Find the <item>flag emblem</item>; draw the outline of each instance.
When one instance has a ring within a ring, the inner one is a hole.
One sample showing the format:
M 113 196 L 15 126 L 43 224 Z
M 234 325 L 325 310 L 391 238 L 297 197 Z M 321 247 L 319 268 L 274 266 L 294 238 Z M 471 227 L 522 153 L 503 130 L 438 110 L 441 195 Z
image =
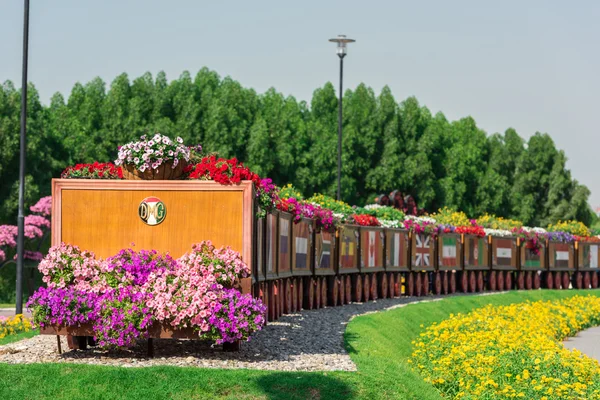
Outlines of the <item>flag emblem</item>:
M 599 245 L 588 244 L 590 245 L 584 245 L 583 252 L 584 250 L 584 258 L 583 256 L 584 263 L 583 268 L 598 268 L 598 253 Z
M 329 232 L 322 231 L 316 235 L 316 241 L 315 246 L 316 250 L 315 257 L 315 268 L 324 268 L 326 269 L 331 268 L 331 263 L 332 243 L 333 235 Z
M 486 250 L 487 242 L 486 238 L 482 238 L 470 236 L 465 236 L 465 261 L 466 265 L 473 266 L 487 266 L 486 254 Z
M 457 237 L 453 236 L 442 236 L 442 251 L 441 264 L 446 267 L 456 267 L 457 265 L 456 259 L 457 253 Z
M 138 208 L 138 214 L 141 220 L 148 225 L 152 226 L 157 225 L 164 221 L 166 214 L 166 207 L 160 199 L 156 197 L 148 197 L 143 199 Z
M 350 229 L 342 229 L 341 233 L 340 242 L 340 260 L 339 260 L 341 268 L 357 268 L 356 253 L 356 240 L 354 234 L 355 231 Z
M 387 237 L 387 258 L 386 263 L 388 267 L 400 267 L 405 266 L 401 255 L 405 254 L 405 237 L 403 233 L 399 232 L 388 232 Z
M 267 252 L 266 256 L 267 272 L 273 273 L 275 270 L 275 263 L 277 231 L 277 217 L 272 214 L 267 214 L 267 223 L 266 246 Z
M 565 243 L 555 243 L 554 246 L 553 256 L 554 260 L 554 267 L 565 268 L 569 268 L 569 261 L 570 257 L 569 250 L 569 244 Z
M 290 268 L 290 235 L 289 231 L 290 225 L 290 220 L 284 218 L 280 218 L 279 223 L 279 229 L 280 233 L 279 242 L 279 271 L 288 271 Z
M 294 225 L 295 245 L 295 251 L 294 255 L 295 259 L 295 268 L 299 268 L 304 269 L 308 267 L 308 256 L 310 231 L 307 223 L 303 221 Z
M 430 266 L 430 236 L 428 235 L 417 234 L 415 237 L 415 267 L 423 267 Z
M 361 238 L 361 249 L 362 253 L 361 262 L 361 266 L 366 268 L 373 267 L 378 267 L 382 266 L 382 251 L 383 249 L 381 237 L 381 232 L 373 230 L 363 231 L 363 234 Z
M 494 239 L 496 246 L 495 252 L 493 256 L 494 256 L 495 265 L 502 266 L 513 266 L 512 259 L 512 252 L 513 240 L 509 239 Z

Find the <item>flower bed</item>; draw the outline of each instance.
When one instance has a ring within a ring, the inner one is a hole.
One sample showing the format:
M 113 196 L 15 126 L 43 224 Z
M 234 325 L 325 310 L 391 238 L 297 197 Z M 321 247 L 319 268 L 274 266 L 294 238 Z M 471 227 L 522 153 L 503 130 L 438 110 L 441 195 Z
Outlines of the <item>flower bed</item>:
M 227 247 L 216 249 L 209 240 L 192 246 L 192 250 L 176 260 L 155 251 L 137 251 L 126 249 L 105 260 L 96 258 L 94 254 L 63 243 L 50 249 L 48 256 L 40 263 L 39 269 L 48 287 L 39 289 L 30 299 L 27 305 L 32 310 L 34 323 L 44 331 L 59 331 L 63 328 L 92 327 L 93 336 L 101 347 L 131 347 L 137 339 L 150 337 L 150 328 L 168 324 L 171 329 L 182 330 L 189 328 L 199 337 L 220 343 L 249 340 L 250 335 L 264 325 L 265 308 L 260 300 L 254 299 L 248 294 L 242 294 L 235 288 L 241 278 L 249 277 L 250 271 L 238 253 Z
M 0 340 L 10 335 L 32 331 L 33 327 L 32 323 L 25 317 L 21 313 L 13 317 L 6 317 L 0 316 Z
M 431 383 L 446 397 L 457 399 L 501 398 L 550 399 L 554 398 L 583 399 L 597 398 L 600 391 L 600 367 L 597 362 L 576 351 L 570 351 L 564 348 L 561 342 L 564 338 L 588 327 L 600 324 L 600 298 L 576 296 L 571 298 L 550 302 L 521 303 L 508 306 L 487 306 L 465 315 L 452 315 L 446 320 L 428 327 L 421 335 L 421 339 L 415 342 L 411 362 L 427 382 Z

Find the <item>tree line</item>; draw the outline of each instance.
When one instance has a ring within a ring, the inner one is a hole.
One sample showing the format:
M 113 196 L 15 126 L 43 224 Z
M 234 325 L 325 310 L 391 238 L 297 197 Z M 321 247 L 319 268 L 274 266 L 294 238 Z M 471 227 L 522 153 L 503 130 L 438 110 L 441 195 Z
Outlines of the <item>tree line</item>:
M 181 136 L 187 144 L 202 144 L 205 149 L 225 157 L 237 157 L 262 176 L 267 176 L 280 185 L 290 182 L 304 194 L 322 193 L 334 196 L 336 192 L 337 150 L 337 98 L 334 86 L 330 82 L 314 91 L 310 104 L 282 94 L 272 88 L 261 94 L 228 77 L 222 78 L 215 72 L 203 67 L 194 77 L 187 71 L 170 82 L 163 71 L 153 77 L 149 72 L 132 80 L 125 74 L 118 75 L 109 86 L 99 77 L 85 84 L 76 83 L 67 99 L 57 92 L 48 105 L 43 105 L 34 86 L 29 86 L 26 200 L 30 205 L 41 196 L 50 194 L 50 179 L 58 176 L 63 168 L 74 163 L 112 160 L 116 158 L 117 146 L 133 140 L 145 133 L 161 132 L 172 137 Z M 369 203 L 378 194 L 396 189 L 415 197 L 420 207 L 433 211 L 445 206 L 461 210 L 474 217 L 487 213 L 523 220 L 524 224 L 545 226 L 560 219 L 576 219 L 590 225 L 596 220 L 588 203 L 589 189 L 575 180 L 565 165 L 567 158 L 547 133 L 536 133 L 526 141 L 513 129 L 488 136 L 470 116 L 451 122 L 440 112 L 434 115 L 413 96 L 399 103 L 385 86 L 377 96 L 372 88 L 360 83 L 354 90 L 345 90 L 343 106 L 344 122 L 343 141 L 342 198 L 351 204 Z M 20 91 L 8 80 L 0 89 L 0 222 L 15 223 L 17 205 L 20 101 Z

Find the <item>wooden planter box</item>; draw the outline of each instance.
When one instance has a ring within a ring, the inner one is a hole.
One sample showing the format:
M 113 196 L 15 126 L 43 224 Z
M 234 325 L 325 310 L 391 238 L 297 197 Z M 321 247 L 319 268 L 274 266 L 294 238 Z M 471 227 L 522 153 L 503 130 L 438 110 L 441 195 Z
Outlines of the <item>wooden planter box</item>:
M 576 246 L 578 255 L 577 260 L 578 270 L 598 271 L 600 251 L 600 242 L 578 242 Z
M 436 242 L 430 235 L 422 234 L 411 234 L 411 247 L 410 266 L 412 271 L 435 271 L 435 252 Z
M 292 239 L 293 217 L 290 213 L 278 211 L 278 224 L 277 271 L 278 278 L 283 278 L 290 277 L 292 274 L 291 263 L 292 265 Z
M 551 271 L 570 271 L 574 270 L 575 262 L 575 252 L 574 243 L 565 243 L 552 241 L 548 241 L 548 266 Z
M 439 271 L 449 271 L 462 269 L 462 248 L 461 235 L 459 234 L 450 233 L 446 234 L 442 233 L 437 238 L 437 251 L 438 255 L 437 260 L 437 267 Z
M 272 213 L 268 213 L 265 219 L 265 275 L 267 280 L 273 280 L 277 278 L 278 240 L 278 227 L 279 223 L 277 210 Z
M 313 258 L 314 230 L 315 220 L 304 218 L 297 223 L 294 223 L 292 229 L 292 276 L 305 276 L 312 275 L 312 267 L 311 262 Z
M 360 236 L 359 231 L 360 227 L 356 225 L 343 225 L 338 228 L 337 241 L 337 257 L 336 257 L 338 264 L 337 273 L 342 274 L 355 273 L 359 272 L 359 264 L 360 262 L 358 250 L 359 246 L 359 238 Z
M 384 270 L 384 247 L 385 237 L 383 228 L 377 227 L 360 227 L 360 268 L 361 272 L 380 272 Z
M 385 228 L 385 270 L 390 272 L 393 271 L 409 271 L 409 248 L 410 244 L 408 231 L 403 229 Z
M 473 235 L 463 235 L 464 261 L 464 270 L 490 270 L 490 254 L 489 247 L 490 245 L 488 237 L 480 237 Z
M 491 265 L 493 270 L 503 270 L 512 271 L 518 269 L 517 242 L 517 237 L 504 237 L 490 236 L 492 253 L 492 263 Z
M 215 246 L 228 246 L 241 253 L 244 262 L 254 271 L 253 248 L 254 196 L 252 181 L 244 181 L 240 184 L 227 186 L 211 181 L 173 181 L 52 179 L 52 246 L 65 242 L 93 252 L 98 256 L 105 258 L 116 254 L 122 249 L 131 247 L 133 241 L 136 249 L 154 249 L 160 252 L 169 252 L 172 257 L 177 258 L 190 250 L 193 244 L 205 240 L 211 240 Z M 150 225 L 141 218 L 143 201 L 148 198 L 159 199 L 165 209 L 164 220 L 158 224 Z M 251 292 L 251 278 L 242 279 L 242 290 L 246 293 Z
M 262 282 L 267 279 L 266 270 L 266 218 L 256 218 L 254 226 L 255 231 L 254 238 L 254 251 L 253 249 L 254 256 L 253 283 L 258 282 Z
M 197 333 L 191 327 L 179 329 L 173 328 L 170 324 L 166 323 L 154 322 L 149 330 L 149 338 L 162 339 L 199 339 L 198 331 Z M 40 329 L 40 334 L 51 335 L 61 335 L 84 336 L 95 336 L 91 324 L 83 324 L 79 326 L 51 326 Z
M 546 260 L 546 243 L 541 243 L 542 245 L 538 255 L 537 255 L 530 250 L 526 248 L 526 241 L 519 241 L 520 249 L 519 253 L 520 255 L 520 270 L 526 271 L 529 270 L 539 271 L 547 269 Z
M 330 231 L 323 230 L 315 232 L 314 247 L 315 256 L 314 257 L 314 275 L 336 275 L 336 269 L 335 257 L 336 251 L 336 234 L 335 229 L 328 230 Z

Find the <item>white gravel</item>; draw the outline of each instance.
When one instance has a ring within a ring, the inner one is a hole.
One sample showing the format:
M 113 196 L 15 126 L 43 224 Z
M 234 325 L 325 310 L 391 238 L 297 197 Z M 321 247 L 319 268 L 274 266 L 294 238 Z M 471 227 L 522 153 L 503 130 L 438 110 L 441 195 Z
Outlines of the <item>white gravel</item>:
M 331 371 L 336 370 L 355 371 L 356 367 L 343 346 L 343 333 L 348 322 L 356 316 L 397 307 L 419 301 L 438 300 L 432 297 L 418 299 L 402 297 L 400 298 L 380 300 L 364 303 L 353 303 L 345 306 L 308 311 L 283 316 L 278 321 L 269 323 L 262 331 L 256 333 L 250 342 L 243 343 L 240 352 L 223 352 L 219 346 L 212 347 L 209 342 L 185 340 L 154 340 L 155 358 L 146 358 L 146 341 L 141 341 L 134 349 L 105 351 L 93 348 L 84 351 L 68 349 L 65 336 L 61 338 L 63 354 L 58 355 L 56 336 L 41 335 L 0 347 L 0 362 L 13 364 L 46 362 L 59 363 L 77 363 L 131 367 L 139 367 L 165 365 L 219 368 L 243 368 L 288 371 Z

